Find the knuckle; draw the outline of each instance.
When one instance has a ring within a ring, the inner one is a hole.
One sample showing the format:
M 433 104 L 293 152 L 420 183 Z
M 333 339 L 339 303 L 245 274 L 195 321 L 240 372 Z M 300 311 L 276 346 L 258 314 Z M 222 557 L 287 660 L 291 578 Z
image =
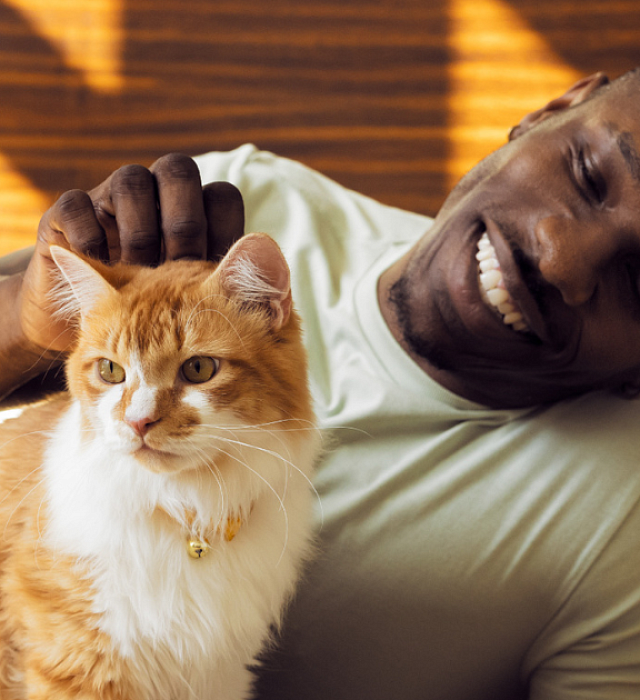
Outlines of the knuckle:
M 96 220 L 99 226 L 103 231 L 108 232 L 117 232 L 117 226 L 115 218 L 110 215 L 102 209 L 97 209 L 95 212 Z
M 161 179 L 165 178 L 169 179 L 188 180 L 199 178 L 199 170 L 193 159 L 186 155 L 179 153 L 171 153 L 159 159 L 154 166 L 154 171 L 157 177 Z
M 58 199 L 55 205 L 56 212 L 61 221 L 73 221 L 88 215 L 93 211 L 93 207 L 90 198 L 86 192 L 77 189 L 64 192 Z
M 149 170 L 141 165 L 132 164 L 121 167 L 114 174 L 112 179 L 111 190 L 113 196 L 147 194 L 154 190 L 153 178 Z
M 151 244 L 155 243 L 157 241 L 157 237 L 148 231 L 139 229 L 141 230 L 134 230 L 128 233 L 126 244 L 129 250 L 135 252 L 144 252 L 148 250 Z
M 168 228 L 168 235 L 172 238 L 181 241 L 191 241 L 199 239 L 202 236 L 204 227 L 200 222 L 190 220 L 189 220 L 171 222 Z
M 93 202 L 94 211 L 97 219 L 100 223 L 104 223 L 110 220 L 112 216 L 109 212 L 105 200 L 102 198 Z

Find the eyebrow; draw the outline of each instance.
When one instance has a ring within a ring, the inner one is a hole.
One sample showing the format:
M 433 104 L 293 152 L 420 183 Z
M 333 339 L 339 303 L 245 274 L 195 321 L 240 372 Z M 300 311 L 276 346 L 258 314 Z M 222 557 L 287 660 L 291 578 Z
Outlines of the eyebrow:
M 621 132 L 616 139 L 617 144 L 622 155 L 632 176 L 636 181 L 640 182 L 640 156 L 636 148 L 633 136 L 630 132 Z

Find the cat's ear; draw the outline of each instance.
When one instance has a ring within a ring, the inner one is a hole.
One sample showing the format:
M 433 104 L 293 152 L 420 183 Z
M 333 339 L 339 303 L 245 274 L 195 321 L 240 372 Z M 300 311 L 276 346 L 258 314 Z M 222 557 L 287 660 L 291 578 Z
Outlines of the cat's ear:
M 279 247 L 267 234 L 251 233 L 238 240 L 223 259 L 218 270 L 223 287 L 250 303 L 257 304 L 268 308 L 271 316 L 271 325 L 274 330 L 278 330 L 286 324 L 290 316 L 292 305 L 289 267 Z
M 54 300 L 60 309 L 60 315 L 70 318 L 80 315 L 83 319 L 88 315 L 99 299 L 115 291 L 113 287 L 89 264 L 67 249 L 57 246 L 51 246 L 50 250 L 52 257 L 62 276 L 60 283 L 56 285 L 52 293 Z

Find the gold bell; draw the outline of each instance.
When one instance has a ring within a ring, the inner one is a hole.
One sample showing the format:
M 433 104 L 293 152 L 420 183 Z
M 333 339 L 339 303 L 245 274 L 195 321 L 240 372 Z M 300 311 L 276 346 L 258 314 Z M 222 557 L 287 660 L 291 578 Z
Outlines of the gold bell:
M 199 559 L 205 556 L 210 551 L 210 547 L 207 543 L 197 539 L 188 539 L 188 545 L 187 550 L 190 557 L 195 559 Z

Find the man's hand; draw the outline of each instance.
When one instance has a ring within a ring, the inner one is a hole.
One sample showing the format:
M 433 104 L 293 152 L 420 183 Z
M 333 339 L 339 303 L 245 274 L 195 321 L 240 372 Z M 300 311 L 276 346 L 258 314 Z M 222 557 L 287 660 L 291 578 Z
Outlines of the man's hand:
M 18 299 L 20 325 L 27 343 L 48 356 L 66 351 L 72 339 L 71 330 L 64 321 L 55 319 L 49 296 L 53 278 L 54 264 L 48 247 L 53 244 L 109 262 L 123 261 L 129 263 L 156 265 L 163 261 L 184 258 L 201 258 L 218 259 L 244 232 L 244 211 L 241 194 L 234 186 L 223 182 L 211 184 L 202 189 L 197 165 L 188 157 L 177 153 L 161 157 L 148 169 L 138 165 L 128 165 L 117 170 L 99 186 L 89 192 L 75 190 L 64 193 L 41 219 L 34 255 L 25 273 Z

